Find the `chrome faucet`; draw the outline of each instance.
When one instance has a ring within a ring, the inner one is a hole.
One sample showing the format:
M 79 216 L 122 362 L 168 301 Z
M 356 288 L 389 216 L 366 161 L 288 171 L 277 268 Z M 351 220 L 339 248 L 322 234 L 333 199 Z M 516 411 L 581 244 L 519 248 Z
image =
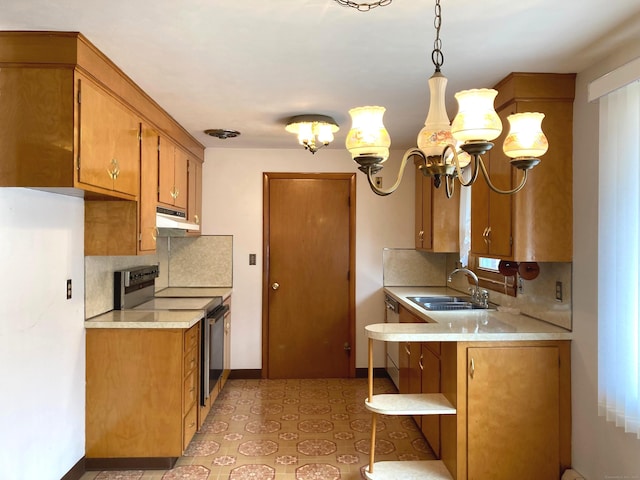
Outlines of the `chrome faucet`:
M 455 268 L 449 275 L 447 281 L 451 284 L 453 275 L 460 272 L 464 273 L 471 277 L 475 284 L 475 288 L 470 288 L 472 302 L 486 308 L 488 307 L 489 294 L 487 290 L 479 288 L 479 280 L 477 276 L 474 272 L 467 268 Z

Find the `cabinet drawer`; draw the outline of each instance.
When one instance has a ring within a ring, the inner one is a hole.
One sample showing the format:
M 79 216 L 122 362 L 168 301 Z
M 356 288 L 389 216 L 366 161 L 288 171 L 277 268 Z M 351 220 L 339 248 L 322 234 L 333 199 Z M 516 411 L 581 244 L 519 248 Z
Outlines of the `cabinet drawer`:
M 199 334 L 199 325 L 198 323 L 185 332 L 184 341 L 184 351 L 185 353 L 194 348 L 198 344 Z
M 197 378 L 196 371 L 194 370 L 185 378 L 184 383 L 183 396 L 184 394 L 184 411 L 188 411 L 192 405 L 196 403 L 197 395 L 198 397 Z
M 184 357 L 184 377 L 186 378 L 187 375 L 196 369 L 196 367 L 198 364 L 198 349 L 193 347 Z
M 187 448 L 190 442 L 197 430 L 197 407 L 198 406 L 194 405 L 187 414 L 184 419 L 183 429 L 184 433 L 183 440 L 183 452 Z

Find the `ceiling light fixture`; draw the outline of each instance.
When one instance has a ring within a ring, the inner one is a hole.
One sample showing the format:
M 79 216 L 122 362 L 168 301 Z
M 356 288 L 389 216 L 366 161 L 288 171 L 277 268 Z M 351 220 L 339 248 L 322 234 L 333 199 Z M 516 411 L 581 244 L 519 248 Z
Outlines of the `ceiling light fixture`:
M 299 143 L 307 150 L 313 154 L 322 147 L 330 144 L 334 138 L 334 134 L 339 130 L 339 126 L 333 118 L 329 116 L 313 114 L 295 116 L 289 119 L 285 128 L 287 132 L 294 133 L 297 135 Z
M 368 3 L 360 3 L 349 0 L 334 0 L 339 4 L 346 7 L 351 7 L 364 12 L 368 11 L 379 6 L 386 6 L 392 3 L 392 0 L 382 0 L 374 2 Z
M 513 194 L 522 189 L 527 181 L 527 171 L 540 163 L 539 159 L 548 149 L 547 140 L 541 128 L 543 113 L 521 113 L 508 116 L 510 131 L 505 139 L 503 148 L 506 155 L 511 158 L 511 165 L 523 172 L 520 184 L 511 190 L 501 190 L 493 185 L 481 156 L 494 147 L 492 141 L 502 133 L 502 124 L 493 104 L 498 91 L 491 89 L 475 89 L 462 91 L 454 94 L 460 109 L 450 125 L 445 105 L 445 94 L 447 79 L 440 71 L 444 61 L 440 36 L 441 20 L 440 0 L 436 0 L 434 25 L 436 32 L 432 56 L 435 72 L 429 80 L 430 104 L 424 128 L 418 133 L 417 146 L 408 150 L 404 154 L 396 182 L 388 189 L 377 188 L 372 175 L 381 170 L 389 154 L 390 138 L 383 124 L 382 119 L 385 109 L 377 106 L 358 107 L 349 111 L 352 119 L 352 126 L 346 138 L 346 147 L 367 177 L 371 188 L 376 194 L 384 196 L 394 192 L 400 184 L 409 157 L 417 156 L 420 160 L 419 168 L 423 175 L 433 178 L 434 186 L 439 187 L 443 178 L 447 197 L 452 197 L 456 178 L 464 186 L 470 186 L 475 182 L 480 171 L 490 189 L 499 194 Z M 463 169 L 472 164 L 471 176 L 467 182 L 463 177 Z

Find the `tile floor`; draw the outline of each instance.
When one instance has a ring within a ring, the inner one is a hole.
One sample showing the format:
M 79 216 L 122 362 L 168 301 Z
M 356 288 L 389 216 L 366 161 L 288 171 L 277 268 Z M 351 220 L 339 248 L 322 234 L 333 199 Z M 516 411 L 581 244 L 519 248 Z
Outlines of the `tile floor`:
M 153 471 L 87 472 L 80 480 L 348 480 L 358 480 L 364 477 L 361 470 L 368 464 L 371 416 L 364 406 L 367 390 L 367 379 L 305 379 L 299 380 L 229 380 L 214 404 L 201 430 L 194 437 L 185 453 L 170 471 Z M 376 460 L 423 460 L 436 458 L 411 418 L 382 416 L 378 420 Z M 375 378 L 375 393 L 389 393 L 397 391 L 391 381 L 385 378 Z

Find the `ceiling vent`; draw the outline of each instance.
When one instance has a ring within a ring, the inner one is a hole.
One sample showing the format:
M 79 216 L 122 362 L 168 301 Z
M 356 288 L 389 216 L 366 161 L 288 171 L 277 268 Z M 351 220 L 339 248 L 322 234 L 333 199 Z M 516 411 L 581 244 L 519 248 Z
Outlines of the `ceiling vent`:
M 219 129 L 209 129 L 204 131 L 205 134 L 221 139 L 233 138 L 239 136 L 240 132 L 235 130 Z

